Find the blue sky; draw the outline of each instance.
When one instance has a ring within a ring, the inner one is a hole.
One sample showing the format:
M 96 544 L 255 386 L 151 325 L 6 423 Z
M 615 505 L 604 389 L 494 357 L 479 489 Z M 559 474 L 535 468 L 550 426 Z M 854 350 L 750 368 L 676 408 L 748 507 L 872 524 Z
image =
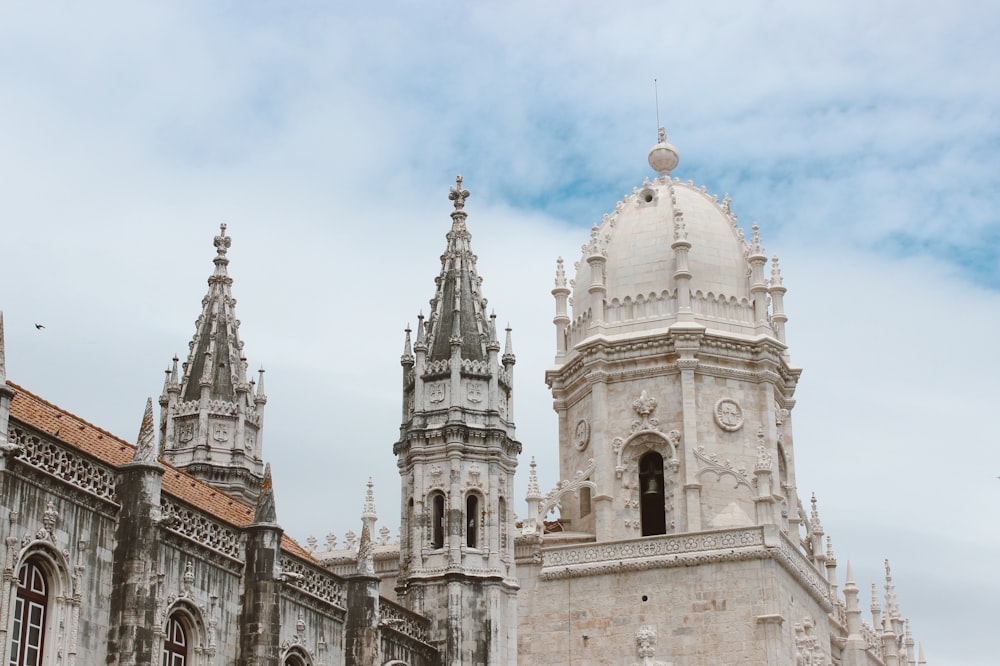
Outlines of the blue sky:
M 266 365 L 270 396 L 263 446 L 275 469 L 279 518 L 295 538 L 357 529 L 366 476 L 374 476 L 381 521 L 397 529 L 398 479 L 390 449 L 398 431 L 401 332 L 431 297 L 449 220 L 448 189 L 460 172 L 472 194 L 467 206 L 485 296 L 514 330 L 523 464 L 536 455 L 543 487 L 556 484 L 555 423 L 542 376 L 553 355 L 551 284 L 557 255 L 572 266 L 592 224 L 649 175 L 646 153 L 657 135 L 652 79 L 658 78 L 660 119 L 682 158 L 675 175 L 731 197 L 744 228 L 759 221 L 766 249 L 782 258 L 792 360 L 804 367 L 795 415 L 800 493 L 814 491 L 841 561 L 851 560 L 862 591 L 880 580 L 882 558 L 892 559 L 901 603 L 934 664 L 978 665 L 995 662 L 992 638 L 1000 598 L 998 512 L 1000 453 L 992 420 L 1000 363 L 994 342 L 1000 321 L 1000 87 L 1000 11 L 982 2 L 838 2 L 638 2 L 615 8 L 597 3 L 391 3 L 343 8 L 333 3 L 62 3 L 0 4 L 0 220 L 8 373 L 12 380 L 128 439 L 135 437 L 146 395 L 158 395 L 170 356 L 185 350 L 212 265 L 212 239 L 221 221 L 229 224 L 234 291 L 251 366 Z

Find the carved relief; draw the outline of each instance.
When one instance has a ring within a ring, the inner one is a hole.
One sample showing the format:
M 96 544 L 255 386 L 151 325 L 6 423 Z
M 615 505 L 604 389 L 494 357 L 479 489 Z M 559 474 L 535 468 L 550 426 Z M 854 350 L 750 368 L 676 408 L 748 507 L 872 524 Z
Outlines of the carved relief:
M 431 480 L 430 478 L 430 488 L 441 488 L 444 486 L 443 471 L 442 467 L 437 464 L 432 464 L 430 467 Z
M 473 463 L 469 468 L 466 482 L 466 486 L 469 487 L 483 488 L 483 484 L 481 478 L 481 469 L 477 463 Z
M 213 438 L 215 441 L 222 442 L 228 441 L 230 436 L 229 429 L 229 424 L 225 422 L 217 422 L 213 424 Z
M 195 430 L 194 423 L 189 421 L 190 422 L 182 422 L 177 424 L 177 437 L 178 441 L 185 444 L 193 440 L 195 435 Z
M 436 384 L 432 384 L 427 387 L 428 400 L 433 404 L 438 404 L 444 401 L 445 397 L 445 388 L 443 384 L 438 383 Z
M 738 402 L 730 398 L 723 398 L 716 402 L 714 410 L 714 417 L 717 425 L 722 429 L 731 432 L 739 430 L 743 425 L 744 419 L 742 409 Z
M 703 473 L 710 472 L 715 474 L 717 479 L 721 479 L 722 476 L 727 475 L 732 476 L 736 482 L 735 489 L 742 485 L 752 489 L 753 485 L 746 468 L 742 466 L 738 467 L 734 467 L 733 463 L 729 460 L 720 460 L 717 454 L 708 454 L 703 446 L 698 446 L 694 452 L 695 456 L 702 464 L 697 476 L 700 478 Z
M 467 385 L 467 398 L 470 403 L 476 404 L 481 403 L 483 398 L 482 393 L 482 385 L 477 382 L 472 382 Z
M 680 462 L 677 452 L 681 442 L 681 433 L 677 430 L 672 430 L 665 434 L 658 431 L 648 432 L 666 443 L 668 451 L 664 461 L 674 473 L 678 470 Z M 616 477 L 621 478 L 626 468 L 623 457 L 625 449 L 639 438 L 636 436 L 644 431 L 640 431 L 626 439 L 617 436 L 612 442 L 612 447 L 617 459 L 616 466 Z
M 649 396 L 645 390 L 642 390 L 640 397 L 633 402 L 633 408 L 640 417 L 640 419 L 633 422 L 631 426 L 631 432 L 635 432 L 647 430 L 659 430 L 659 421 L 651 416 L 657 407 L 657 400 L 653 397 Z
M 632 664 L 634 666 L 667 666 L 664 662 L 658 661 L 654 659 L 657 636 L 655 627 L 651 625 L 645 625 L 640 627 L 636 634 L 636 646 L 637 654 L 640 658 L 640 662 Z
M 811 618 L 807 617 L 800 623 L 795 623 L 795 630 L 796 656 L 795 666 L 828 666 L 830 663 L 826 656 L 820 640 L 813 632 L 814 624 Z
M 573 441 L 577 450 L 584 451 L 589 444 L 590 438 L 590 426 L 586 419 L 580 419 L 576 425 Z

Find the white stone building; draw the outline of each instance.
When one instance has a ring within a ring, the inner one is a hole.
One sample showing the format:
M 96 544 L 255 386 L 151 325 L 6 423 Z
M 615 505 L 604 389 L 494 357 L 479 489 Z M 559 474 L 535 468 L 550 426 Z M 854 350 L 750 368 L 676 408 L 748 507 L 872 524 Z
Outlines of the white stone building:
M 756 224 L 746 237 L 728 202 L 670 176 L 680 159 L 662 132 L 648 159 L 655 172 L 594 227 L 573 270 L 558 259 L 554 288 L 556 344 L 554 364 L 545 372 L 559 423 L 560 484 L 543 496 L 531 460 L 526 511 L 513 492 L 521 445 L 515 436 L 515 359 L 509 330 L 500 336 L 481 292 L 460 178 L 449 194 L 455 208 L 429 313 L 404 340 L 401 434 L 394 447 L 402 488 L 400 541 L 378 536 L 370 483 L 359 537 L 304 548 L 282 534 L 266 467 L 263 374 L 249 382 L 228 271 L 230 238 L 224 231 L 215 238 L 215 265 L 187 360 L 168 369 L 160 402 L 158 449 L 151 404 L 134 446 L 6 381 L 0 315 L 0 536 L 6 546 L 0 590 L 0 657 L 11 666 L 98 664 L 434 665 L 711 665 L 906 666 L 926 663 L 897 604 L 888 564 L 884 594 L 874 594 L 866 621 L 849 565 L 841 572 L 812 497 L 807 511 L 797 492 L 793 428 L 797 369 L 785 341 L 784 287 L 776 256 L 768 261 Z

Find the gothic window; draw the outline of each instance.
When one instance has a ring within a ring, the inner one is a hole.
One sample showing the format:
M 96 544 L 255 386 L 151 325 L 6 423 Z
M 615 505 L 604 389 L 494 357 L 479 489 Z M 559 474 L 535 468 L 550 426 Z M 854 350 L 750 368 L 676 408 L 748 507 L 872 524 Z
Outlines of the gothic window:
M 642 536 L 666 534 L 665 504 L 663 464 L 663 457 L 653 450 L 640 457 L 639 465 L 640 507 Z
M 297 651 L 293 651 L 288 654 L 282 663 L 282 666 L 310 666 L 310 662 L 301 654 Z
M 48 611 L 48 583 L 44 572 L 36 559 L 32 558 L 25 563 L 19 571 L 10 642 L 10 666 L 36 666 L 41 663 L 46 622 Z
M 584 486 L 579 489 L 580 496 L 580 517 L 583 518 L 591 513 L 591 499 L 592 501 L 591 488 L 588 486 Z
M 445 498 L 443 493 L 435 493 L 431 499 L 431 547 L 435 549 L 440 549 L 444 547 L 445 519 Z
M 479 499 L 477 495 L 471 494 L 467 496 L 466 505 L 466 545 L 470 548 L 479 548 Z
M 188 646 L 188 632 L 178 613 L 172 613 L 168 619 L 163 647 L 162 666 L 187 666 Z

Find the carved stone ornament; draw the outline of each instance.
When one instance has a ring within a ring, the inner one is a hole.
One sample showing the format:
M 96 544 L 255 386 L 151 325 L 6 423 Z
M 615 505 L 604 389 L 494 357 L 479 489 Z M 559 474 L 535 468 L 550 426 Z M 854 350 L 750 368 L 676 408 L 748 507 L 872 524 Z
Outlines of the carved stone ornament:
M 213 427 L 213 439 L 220 442 L 228 441 L 229 437 L 229 427 L 227 423 L 221 422 L 216 422 Z
M 720 428 L 726 431 L 733 432 L 739 430 L 743 425 L 744 419 L 742 409 L 738 402 L 730 398 L 722 398 L 716 402 L 714 410 L 714 417 L 717 424 Z
M 638 398 L 632 404 L 633 408 L 640 417 L 640 419 L 633 422 L 630 429 L 633 433 L 643 430 L 659 430 L 659 421 L 651 416 L 658 405 L 656 398 L 649 396 L 644 389 Z
M 477 404 L 482 402 L 482 385 L 477 382 L 467 384 L 467 397 L 470 403 Z
M 649 625 L 645 625 L 640 627 L 636 634 L 636 646 L 637 654 L 640 658 L 640 662 L 634 664 L 634 666 L 666 666 L 664 662 L 654 660 L 657 637 L 655 626 Z
M 439 384 L 432 384 L 427 387 L 428 399 L 431 403 L 435 404 L 443 402 L 445 398 L 445 389 L 443 384 L 437 383 Z
M 182 443 L 190 442 L 194 437 L 194 424 L 191 422 L 177 424 L 177 438 Z
M 586 419 L 580 419 L 576 425 L 573 441 L 577 450 L 583 451 L 588 447 L 590 439 L 590 425 Z

